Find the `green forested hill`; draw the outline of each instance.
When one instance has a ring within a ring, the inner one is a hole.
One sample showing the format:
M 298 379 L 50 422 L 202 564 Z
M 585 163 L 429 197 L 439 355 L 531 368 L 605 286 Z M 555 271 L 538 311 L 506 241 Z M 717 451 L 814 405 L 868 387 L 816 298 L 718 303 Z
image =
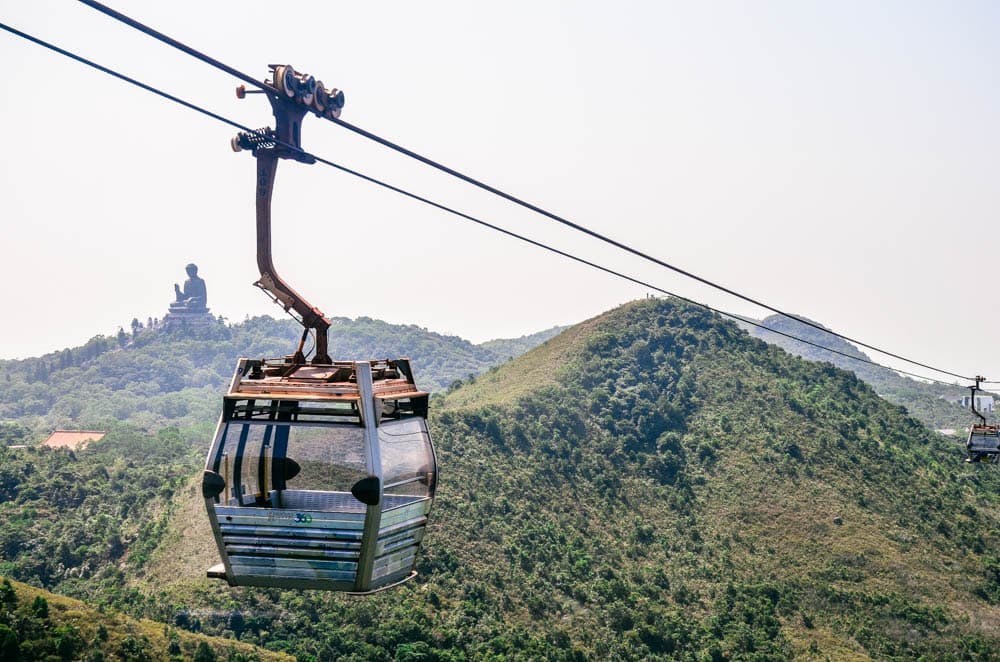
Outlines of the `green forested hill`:
M 193 634 L 181 629 L 149 621 L 139 621 L 116 614 L 103 613 L 80 601 L 57 595 L 4 578 L 0 584 L 0 660 L 11 662 L 43 660 L 82 660 L 88 662 L 115 660 L 154 662 L 183 660 L 245 662 L 273 660 L 290 662 L 293 658 L 284 654 L 271 652 L 229 640 Z
M 827 362 L 854 373 L 873 388 L 878 394 L 894 403 L 905 407 L 910 414 L 933 429 L 962 429 L 975 420 L 969 411 L 947 401 L 941 397 L 958 397 L 969 394 L 967 388 L 922 382 L 899 374 L 889 369 L 856 361 L 748 324 L 745 328 L 755 337 L 779 346 L 792 353 L 812 361 Z M 793 318 L 781 315 L 772 315 L 759 322 L 768 328 L 795 336 L 829 349 L 866 360 L 871 359 L 852 344 L 807 325 Z
M 217 418 L 220 391 L 230 382 L 238 357 L 278 357 L 293 352 L 302 329 L 293 321 L 259 317 L 232 326 L 219 323 L 204 328 L 138 329 L 134 335 L 117 339 L 99 336 L 82 346 L 31 359 L 0 361 L 0 419 L 17 419 L 21 424 L 40 430 L 56 427 L 104 428 L 112 421 L 127 421 L 153 431 L 168 425 L 203 429 Z M 413 360 L 420 386 L 438 392 L 452 383 L 473 376 L 553 336 L 558 328 L 511 340 L 495 340 L 478 346 L 457 337 L 438 334 L 412 325 L 395 325 L 363 317 L 353 320 L 335 317 L 329 338 L 332 356 L 349 359 L 409 356 Z
M 302 659 L 686 659 L 1000 659 L 1000 476 L 994 466 L 965 465 L 959 445 L 935 435 L 849 372 L 799 359 L 746 335 L 732 323 L 671 300 L 635 302 L 569 329 L 529 353 L 449 393 L 431 417 L 443 474 L 430 532 L 414 583 L 364 600 L 320 593 L 227 588 L 202 577 L 214 554 L 195 485 L 183 489 L 162 543 L 143 566 L 128 570 L 130 590 L 145 599 L 123 605 L 147 616 L 296 653 Z
M 203 577 L 215 559 L 187 441 L 174 430 L 150 437 L 128 427 L 77 454 L 41 449 L 6 451 L 0 519 L 5 573 L 181 628 L 238 639 L 310 660 L 617 659 L 1000 659 L 1000 474 L 994 466 L 966 465 L 960 445 L 935 435 L 849 372 L 792 357 L 713 315 L 671 300 L 647 300 L 630 304 L 568 329 L 525 355 L 463 384 L 436 402 L 431 422 L 441 465 L 440 489 L 414 583 L 365 599 L 323 593 L 231 588 Z

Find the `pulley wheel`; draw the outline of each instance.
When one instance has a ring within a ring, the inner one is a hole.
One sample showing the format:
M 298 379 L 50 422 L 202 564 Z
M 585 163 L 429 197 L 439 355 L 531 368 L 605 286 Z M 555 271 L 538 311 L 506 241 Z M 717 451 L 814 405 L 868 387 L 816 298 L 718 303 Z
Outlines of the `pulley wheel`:
M 295 96 L 296 84 L 295 72 L 291 65 L 283 65 L 275 68 L 274 73 L 274 84 L 276 88 L 286 96 L 290 98 Z
M 320 81 L 316 81 L 316 89 L 312 105 L 313 109 L 322 114 L 328 106 L 329 102 L 329 95 L 322 82 Z
M 298 86 L 298 98 L 305 106 L 311 106 L 315 97 L 316 85 L 316 80 L 310 75 L 304 74 L 300 80 Z
M 345 102 L 345 97 L 342 91 L 335 89 L 329 90 L 329 99 L 326 114 L 328 118 L 339 118 L 340 114 Z

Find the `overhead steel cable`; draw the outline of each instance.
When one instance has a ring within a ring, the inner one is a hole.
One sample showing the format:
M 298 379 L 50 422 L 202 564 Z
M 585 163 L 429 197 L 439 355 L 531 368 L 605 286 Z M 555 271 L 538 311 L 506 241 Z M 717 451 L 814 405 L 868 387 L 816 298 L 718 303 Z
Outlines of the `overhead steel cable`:
M 163 98 L 245 132 L 260 136 L 286 149 L 314 159 L 318 162 L 383 188 L 555 254 L 592 268 L 710 311 L 736 321 L 742 322 L 818 349 L 862 363 L 878 367 L 922 380 L 949 386 L 954 385 L 943 381 L 907 371 L 889 367 L 868 359 L 845 353 L 743 317 L 731 314 L 706 304 L 675 293 L 643 280 L 634 277 L 493 224 L 479 218 L 332 161 L 309 153 L 302 149 L 250 128 L 214 112 L 52 44 L 0 22 L 3 30 Z
M 60 54 L 123 81 L 127 82 L 144 90 L 152 93 L 236 128 L 256 134 L 257 130 L 249 129 L 223 116 L 149 85 L 78 55 L 5 24 L 0 23 L 0 28 L 10 33 Z
M 822 332 L 901 361 L 970 382 L 972 378 L 921 362 L 861 341 L 827 328 L 819 324 L 792 314 L 769 304 L 698 275 L 551 212 L 453 169 L 386 139 L 338 118 L 330 120 L 341 126 L 391 149 L 497 196 L 628 253 L 749 303 L 785 317 Z
M 217 60 L 158 31 L 153 28 L 131 18 L 102 3 L 91 0 L 78 0 L 82 3 L 96 10 L 191 56 L 222 71 L 259 88 L 277 92 L 273 87 Z
M 942 374 L 968 381 L 973 378 L 930 365 L 861 341 L 790 313 L 649 254 L 497 188 L 339 118 L 326 118 L 338 125 L 368 139 L 483 190 L 611 246 L 746 302 L 796 321 L 814 329 L 892 358 Z M 84 4 L 100 12 L 206 63 L 261 89 L 276 92 L 275 88 L 174 39 L 95 0 L 78 0 Z

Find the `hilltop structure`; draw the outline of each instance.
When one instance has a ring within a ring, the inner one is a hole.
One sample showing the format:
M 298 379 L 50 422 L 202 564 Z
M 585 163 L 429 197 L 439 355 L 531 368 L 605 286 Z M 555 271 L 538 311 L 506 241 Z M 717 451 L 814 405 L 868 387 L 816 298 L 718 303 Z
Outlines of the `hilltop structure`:
M 169 310 L 163 321 L 165 326 L 180 324 L 206 324 L 214 320 L 207 306 L 207 289 L 205 281 L 198 274 L 198 268 L 195 264 L 191 263 L 185 267 L 188 277 L 182 287 L 174 283 L 175 299 L 169 306 Z
M 976 395 L 974 400 L 976 410 L 983 414 L 994 414 L 994 399 L 993 395 L 988 394 L 986 395 Z M 965 409 L 970 409 L 973 399 L 971 395 L 965 395 L 958 397 L 941 396 L 944 400 L 958 405 Z

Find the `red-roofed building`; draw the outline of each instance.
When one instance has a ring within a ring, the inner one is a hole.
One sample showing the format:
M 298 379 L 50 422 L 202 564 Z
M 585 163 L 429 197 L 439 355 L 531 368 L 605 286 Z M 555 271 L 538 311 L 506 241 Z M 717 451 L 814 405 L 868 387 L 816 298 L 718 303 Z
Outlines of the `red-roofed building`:
M 98 441 L 106 435 L 106 432 L 96 431 L 78 431 L 56 430 L 42 444 L 46 446 L 58 448 L 69 448 L 75 450 L 82 448 L 88 443 L 94 441 Z

